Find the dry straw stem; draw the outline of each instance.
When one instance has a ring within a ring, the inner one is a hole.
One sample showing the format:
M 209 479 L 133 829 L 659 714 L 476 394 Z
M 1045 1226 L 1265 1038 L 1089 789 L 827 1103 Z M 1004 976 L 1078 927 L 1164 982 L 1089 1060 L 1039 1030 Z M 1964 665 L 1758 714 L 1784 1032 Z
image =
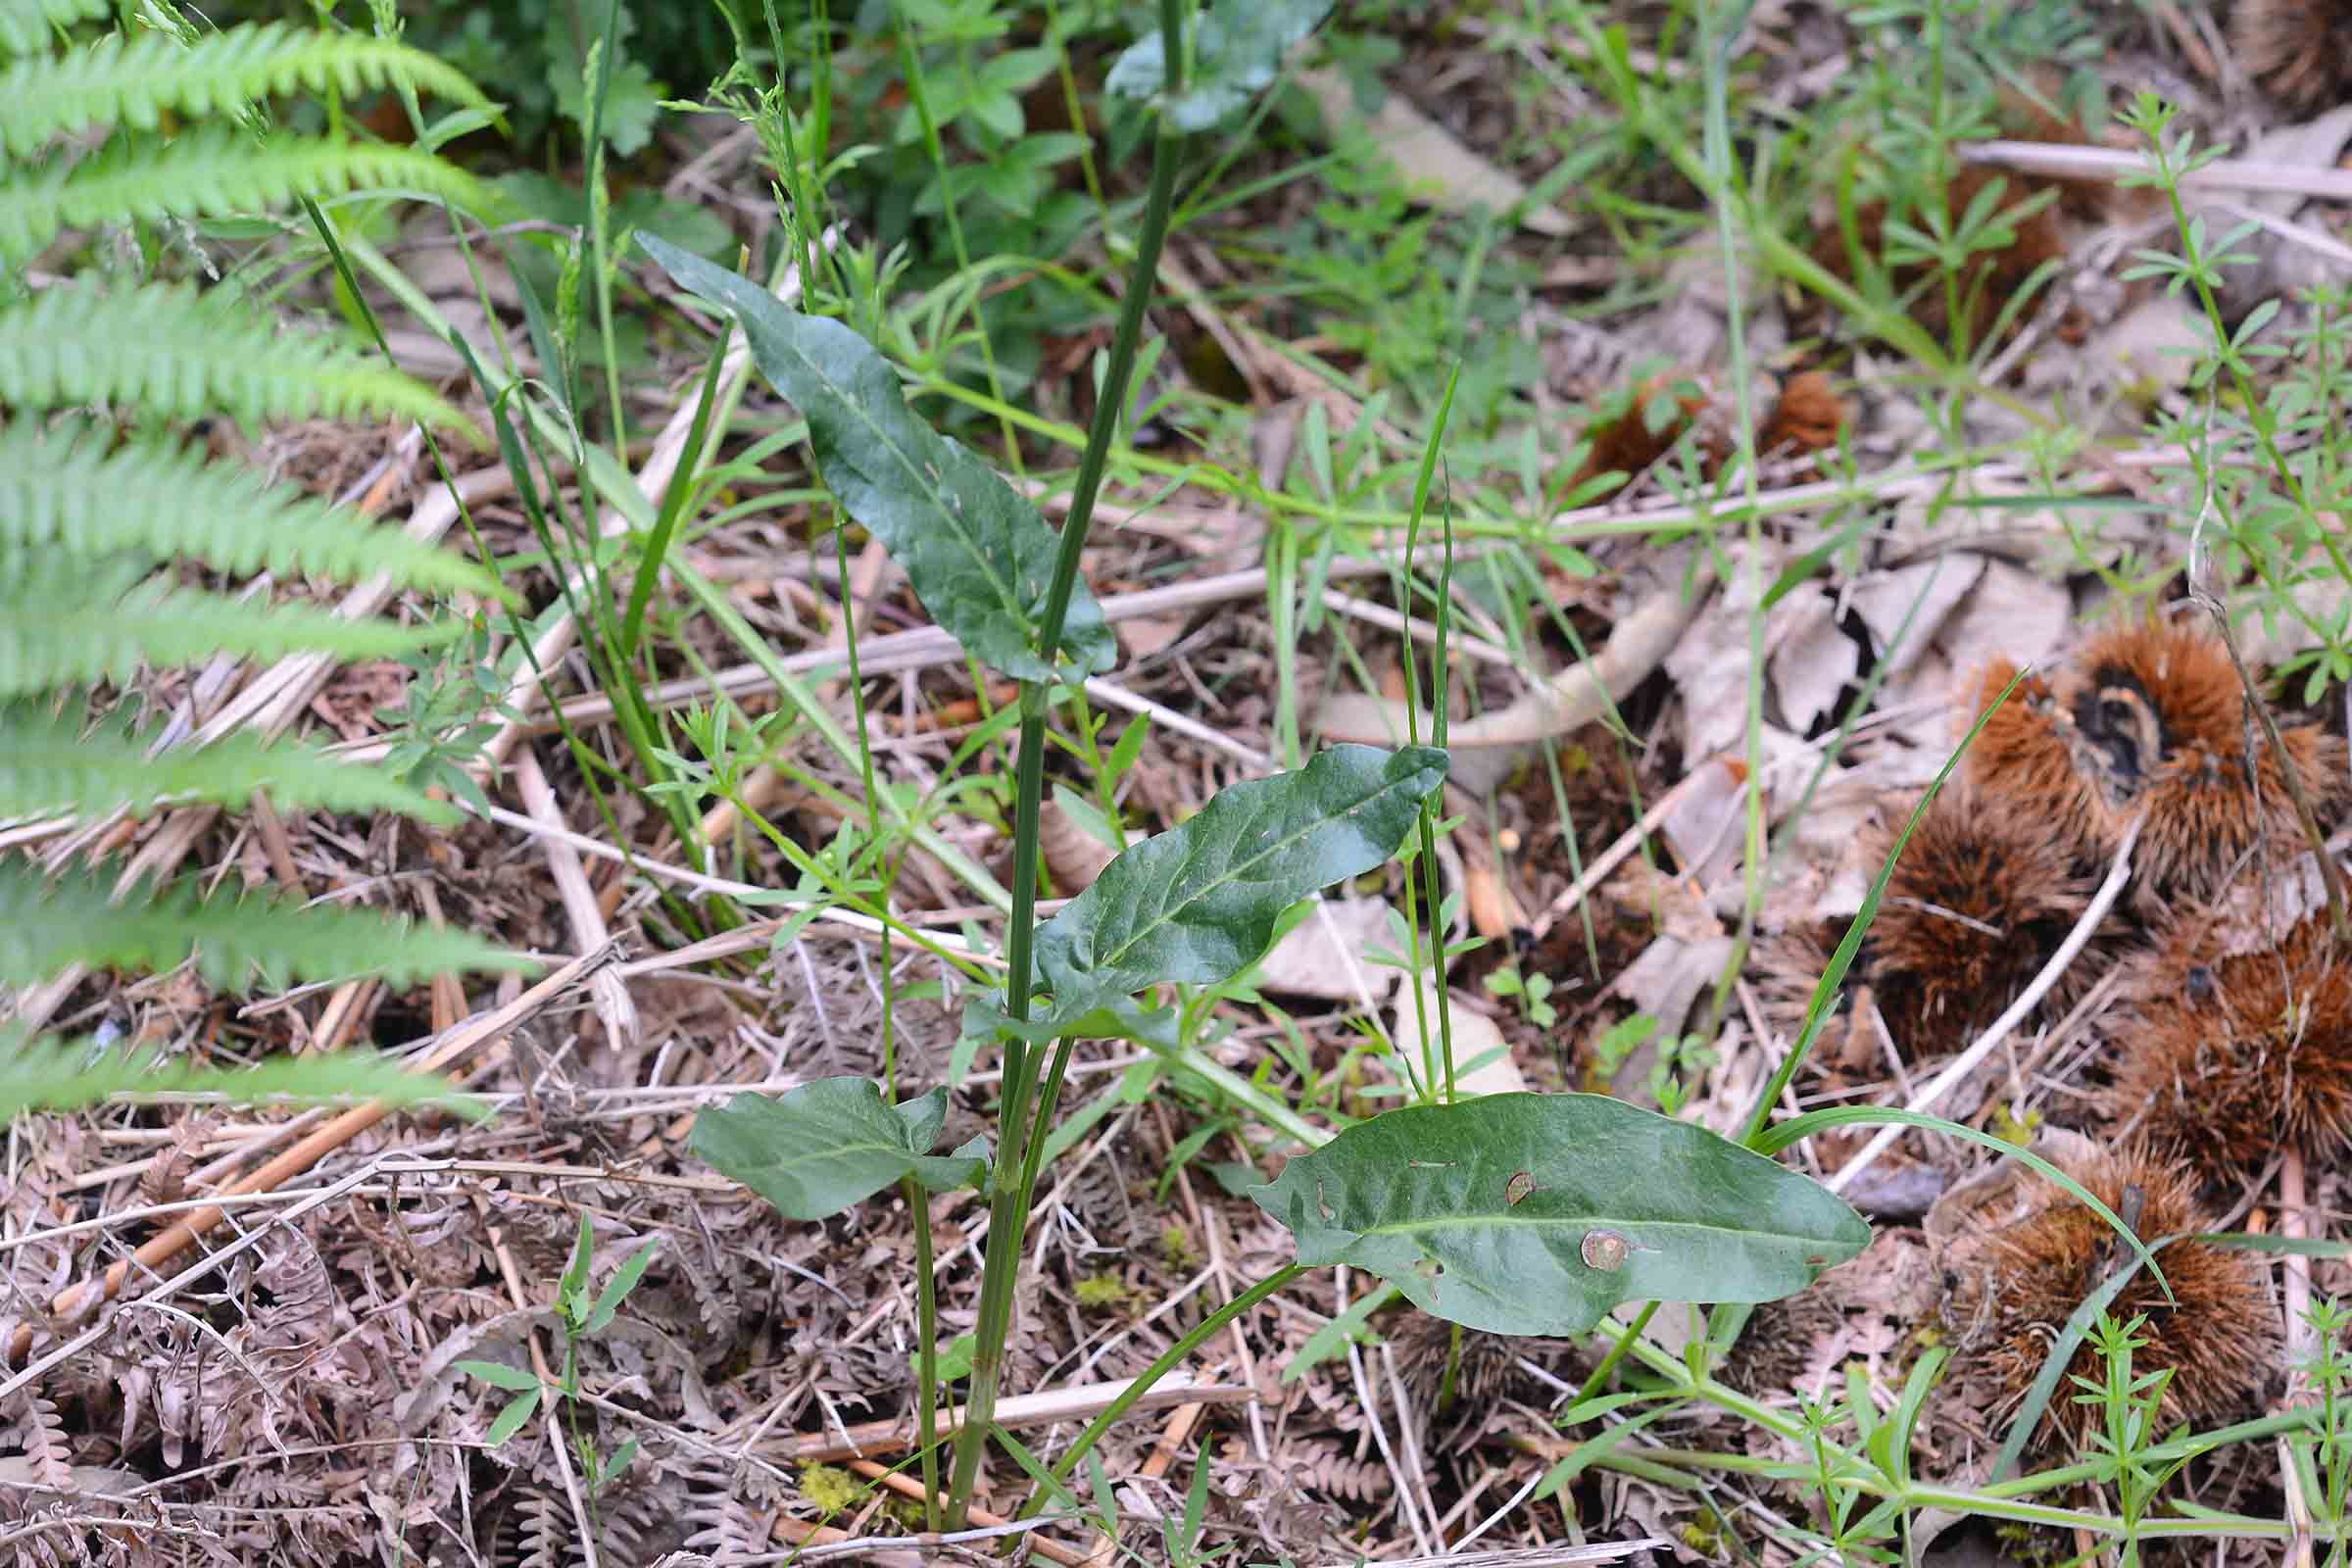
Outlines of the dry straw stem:
M 1973 1363 L 1999 1393 L 1999 1410 L 2011 1410 L 2043 1369 L 2052 1342 L 2083 1299 L 2132 1259 L 2103 1219 L 2054 1186 L 2034 1177 L 2033 1188 L 2048 1200 L 2033 1213 L 1958 1241 L 1945 1262 L 1958 1279 L 1947 1310 Z M 2278 1358 L 2280 1326 L 2258 1255 L 2186 1239 L 2155 1250 L 2174 1299 L 2144 1268 L 2120 1290 L 2107 1310 L 2119 1324 L 2144 1313 L 2133 1372 L 2172 1371 L 2157 1427 L 2168 1432 L 2183 1422 L 2201 1429 L 2235 1418 L 2256 1406 Z M 2214 1218 L 2197 1203 L 2195 1172 L 2137 1147 L 2060 1161 L 2061 1168 L 2111 1209 L 2128 1212 L 2132 1194 L 2139 1198 L 2135 1230 L 2150 1240 L 2208 1232 Z M 2036 1436 L 2044 1443 L 2058 1435 L 2076 1448 L 2100 1418 L 2096 1406 L 2077 1402 L 2075 1378 L 2103 1379 L 2099 1350 L 2087 1341 L 2079 1347 Z
M 927 1495 L 920 1482 L 914 1478 L 865 1459 L 852 1459 L 847 1467 L 856 1473 L 910 1500 L 922 1501 Z M 1028 1543 L 1037 1555 L 1069 1568 L 1095 1560 L 1090 1555 L 1040 1535 L 1031 1535 Z M 986 1528 L 1004 1526 L 1013 1522 L 975 1505 L 969 1515 L 974 1524 Z
M 618 958 L 617 948 L 610 947 L 572 960 L 504 1005 L 473 1017 L 430 1046 L 413 1064 L 420 1072 L 440 1072 L 487 1042 L 502 1038 L 514 1026 Z M 113 1264 L 103 1275 L 81 1281 L 57 1296 L 50 1304 L 51 1316 L 69 1322 L 119 1295 L 133 1269 L 151 1271 L 202 1237 L 224 1217 L 225 1210 L 216 1203 L 186 1215 L 142 1245 L 131 1257 Z M 384 1102 L 371 1102 L 342 1112 L 250 1174 L 225 1188 L 221 1196 L 237 1196 L 270 1190 L 307 1169 L 387 1116 L 393 1107 Z M 31 1351 L 35 1328 L 28 1322 L 18 1324 L 7 1342 L 5 1364 L 20 1365 Z
M 836 1462 L 908 1450 L 918 1442 L 912 1416 L 864 1423 L 831 1432 L 760 1443 L 757 1449 L 770 1459 L 795 1463 Z M 1093 1419 L 1123 1395 L 1135 1380 L 1126 1379 L 1075 1388 L 1007 1397 L 999 1400 L 994 1421 L 1008 1428 Z M 1156 1410 L 1191 1403 L 1216 1406 L 1256 1400 L 1259 1393 L 1250 1386 L 1199 1382 L 1185 1372 L 1167 1374 L 1129 1406 L 1130 1411 Z M 941 1411 L 937 1432 L 942 1441 L 960 1429 L 964 1409 L 956 1405 Z
M 2327 811 L 2341 807 L 2346 749 L 2314 724 L 2285 729 L 2278 749 L 2266 745 L 2230 653 L 2221 641 L 2196 626 L 2173 621 L 2125 627 L 2093 638 L 2048 677 L 2029 676 L 2009 701 L 1989 713 L 1964 764 L 1964 775 L 1985 793 L 2005 795 L 2023 809 L 2055 822 L 2090 858 L 2112 855 L 2128 820 L 2144 814 L 2143 886 L 2153 895 L 2216 896 L 2260 848 L 2291 855 L 2304 838 L 2293 796 L 2298 790 Z M 1979 710 L 2008 686 L 2016 667 L 1997 660 L 1979 682 Z
M 1703 571 L 1698 581 L 1667 583 L 1617 622 L 1606 644 L 1589 659 L 1568 666 L 1499 710 L 1449 726 L 1446 737 L 1449 748 L 1510 746 L 1538 742 L 1563 735 L 1601 715 L 1653 671 L 1711 598 Z M 1392 701 L 1378 708 L 1335 710 L 1322 727 L 1325 739 L 1393 746 L 1407 731 L 1405 706 Z
M 202 746 L 245 728 L 265 737 L 279 737 L 303 713 L 340 664 L 331 655 L 305 653 L 285 657 L 252 679 L 234 698 L 199 725 L 189 705 L 174 714 L 168 730 L 180 744 Z M 173 874 L 199 838 L 221 814 L 218 806 L 175 808 L 122 871 L 117 890 L 125 891 L 147 877 Z M 414 541 L 437 542 L 458 519 L 461 500 L 473 505 L 513 487 L 512 475 L 503 468 L 479 471 L 459 481 L 457 498 L 444 486 L 426 494 L 413 509 L 403 531 Z M 118 811 L 74 833 L 74 818 L 56 818 L 12 829 L 0 848 L 72 834 L 47 853 L 47 864 L 57 868 L 94 843 L 128 832 L 128 814 Z M 88 972 L 77 965 L 19 994 L 11 1016 L 27 1030 L 39 1031 Z M 337 603 L 332 613 L 346 620 L 373 617 L 396 592 L 390 580 L 377 576 L 351 588 Z M 357 493 L 337 498 L 366 514 L 380 508 L 403 469 L 389 459 Z M 236 672 L 232 664 L 206 671 L 203 685 L 225 685 Z M 402 449 L 404 454 L 419 435 L 413 428 Z
M 2285 1147 L 2315 1161 L 2331 1160 L 2352 1146 L 2352 956 L 2322 909 L 2290 926 L 2274 948 L 2228 955 L 2218 926 L 2202 912 L 2183 913 L 2160 948 L 2134 965 L 2123 1016 L 2113 1031 L 2120 1050 L 2099 1106 L 2112 1123 L 2136 1130 L 2159 1152 L 2185 1159 L 2211 1182 L 2241 1181 Z
M 2126 174 L 2155 175 L 2154 164 L 2140 154 L 2092 147 L 2012 140 L 1954 144 L 1954 152 L 1964 164 L 1999 166 L 2051 178 L 2116 180 Z M 2239 159 L 2219 159 L 2180 176 L 2182 190 L 2229 190 L 2289 194 L 2320 200 L 2352 200 L 2352 171 Z

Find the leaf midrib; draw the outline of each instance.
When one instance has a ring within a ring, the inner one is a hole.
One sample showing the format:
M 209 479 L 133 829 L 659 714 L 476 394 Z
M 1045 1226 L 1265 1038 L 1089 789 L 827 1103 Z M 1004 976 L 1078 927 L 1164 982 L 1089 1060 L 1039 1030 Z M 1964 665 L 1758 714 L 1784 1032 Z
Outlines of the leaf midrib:
M 1428 763 L 1410 773 L 1385 782 L 1342 811 L 1307 821 L 1295 833 L 1270 846 L 1249 859 L 1229 864 L 1223 873 L 1179 905 L 1163 907 L 1151 922 L 1138 928 L 1126 941 L 1110 951 L 1099 968 L 1117 967 L 1132 951 L 1155 931 L 1174 922 L 1180 912 L 1203 901 L 1221 887 L 1239 879 L 1244 872 L 1335 821 L 1353 816 L 1379 801 L 1382 797 L 1396 792 L 1428 769 Z
M 786 351 L 865 427 L 901 467 L 914 472 L 914 487 L 930 504 L 933 511 L 949 519 L 948 531 L 977 564 L 1004 606 L 1027 631 L 1025 610 L 1012 584 L 1001 576 L 975 535 L 970 532 L 960 509 L 946 505 L 943 490 L 920 471 L 922 467 L 842 384 L 818 368 L 817 363 L 788 333 L 776 332 Z M 737 313 L 749 328 L 751 318 L 739 308 Z M 883 365 L 895 380 L 896 372 L 885 358 Z M 904 410 L 910 420 L 918 420 L 911 408 Z M 1030 652 L 1037 653 L 1032 634 L 1027 640 Z M 932 433 L 944 443 L 951 438 Z

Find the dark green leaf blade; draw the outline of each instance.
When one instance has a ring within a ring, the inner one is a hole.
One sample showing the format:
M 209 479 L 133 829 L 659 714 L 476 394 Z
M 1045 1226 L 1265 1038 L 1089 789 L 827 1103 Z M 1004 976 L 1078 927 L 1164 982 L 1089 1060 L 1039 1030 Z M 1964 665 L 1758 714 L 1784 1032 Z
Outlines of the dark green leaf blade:
M 1162 108 L 1172 127 L 1187 132 L 1209 129 L 1272 82 L 1287 52 L 1315 28 L 1331 9 L 1330 0 L 1217 0 L 1200 23 L 1193 51 L 1193 74 L 1184 91 Z M 1104 82 L 1109 91 L 1133 98 L 1153 98 L 1163 90 L 1166 74 L 1162 33 L 1155 27 L 1120 55 Z
M 480 1360 L 462 1360 L 455 1363 L 456 1369 L 511 1392 L 535 1392 L 542 1387 L 536 1374 L 528 1370 L 503 1363 Z
M 1301 770 L 1225 788 L 1187 823 L 1138 844 L 1114 858 L 1093 884 L 1037 933 L 1037 960 L 1043 988 L 1054 994 L 1051 1019 L 1061 1029 L 1156 982 L 1212 984 L 1225 980 L 1264 955 L 1282 911 L 1325 886 L 1381 865 L 1396 853 L 1425 801 L 1442 786 L 1448 766 L 1446 752 L 1417 746 L 1393 753 L 1347 744 L 1319 753 Z
M 1582 1334 L 1622 1300 L 1756 1301 L 1788 1296 L 1809 1284 L 1821 1268 L 1856 1255 L 1871 1240 L 1866 1222 L 1826 1188 L 1703 1129 L 1600 1096 L 1505 1094 L 1454 1104 L 1395 1109 L 1349 1129 L 1320 1151 L 1292 1158 L 1279 1178 L 1250 1196 L 1295 1233 L 1304 1265 L 1349 1264 L 1370 1269 L 1432 1314 L 1490 1332 L 1525 1335 Z
M 806 416 L 820 474 L 852 517 L 882 540 L 936 621 L 978 659 L 1020 680 L 1051 680 L 1055 671 L 1035 641 L 1059 540 L 1035 508 L 968 450 L 934 430 L 909 410 L 890 364 L 858 334 L 837 321 L 797 314 L 752 281 L 640 230 L 636 240 L 679 285 L 730 311 L 744 326 L 754 359 L 762 372 Z M 1061 647 L 1083 673 L 1101 672 L 1116 660 L 1116 643 L 1097 602 L 1081 581 L 1072 593 Z
M 690 1140 L 691 1152 L 721 1173 L 758 1191 L 789 1218 L 807 1221 L 837 1214 L 910 1173 L 933 1191 L 947 1191 L 971 1183 L 987 1164 L 985 1146 L 976 1141 L 944 1157 L 927 1153 L 944 1123 L 946 1092 L 941 1088 L 895 1107 L 884 1101 L 879 1085 L 865 1078 L 840 1077 L 813 1081 L 772 1099 L 748 1093 L 698 1113 Z

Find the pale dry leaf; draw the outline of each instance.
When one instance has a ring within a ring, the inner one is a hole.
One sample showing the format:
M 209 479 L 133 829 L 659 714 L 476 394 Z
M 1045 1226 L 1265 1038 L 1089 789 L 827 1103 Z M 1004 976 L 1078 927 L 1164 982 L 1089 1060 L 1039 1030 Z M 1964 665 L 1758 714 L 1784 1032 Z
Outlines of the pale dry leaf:
M 1733 948 L 1733 939 L 1724 935 L 1693 942 L 1663 934 L 1612 981 L 1607 992 L 1630 1003 L 1638 1013 L 1656 1020 L 1656 1029 L 1632 1054 L 1610 1082 L 1610 1093 L 1638 1103 L 1655 1105 L 1647 1082 L 1661 1045 L 1683 1035 L 1698 999 L 1720 979 Z
M 1389 905 L 1381 898 L 1323 899 L 1315 911 L 1276 943 L 1253 972 L 1252 983 L 1260 991 L 1291 998 L 1340 1002 L 1354 1001 L 1367 992 L 1374 1001 L 1384 1000 L 1404 979 L 1400 969 L 1367 962 L 1363 956 L 1373 948 L 1389 944 Z
M 1344 141 L 1351 129 L 1362 128 L 1398 172 L 1412 197 L 1446 212 L 1465 213 L 1480 207 L 1498 214 L 1524 201 L 1529 191 L 1520 180 L 1465 146 L 1396 91 L 1387 92 L 1378 108 L 1366 115 L 1358 105 L 1352 83 L 1336 69 L 1299 72 L 1297 81 L 1314 99 L 1335 141 Z M 1560 238 L 1571 231 L 1570 220 L 1547 202 L 1527 207 L 1518 214 L 1521 226 L 1540 234 Z
M 1611 875 L 1606 885 L 1606 896 L 1614 904 L 1636 914 L 1659 933 L 1692 943 L 1710 940 L 1723 934 L 1723 923 L 1701 899 L 1691 880 L 1654 867 L 1640 858 L 1630 859 Z
M 1936 640 L 1946 618 L 1982 577 L 1986 559 L 1974 553 L 1954 552 L 1886 571 L 1874 572 L 1855 583 L 1844 597 L 1846 605 L 1870 630 L 1878 657 L 1889 679 L 1908 670 Z
M 2328 573 L 2291 587 L 2285 596 L 2292 601 L 2296 611 L 2268 607 L 2247 618 L 2239 629 L 2241 654 L 2253 669 L 2271 668 L 2315 646 L 2318 640 L 2309 627 L 2337 625 L 2352 610 L 2352 585 Z M 2338 513 L 2331 514 L 2338 530 L 2352 530 L 2352 514 Z
M 1842 690 L 1854 681 L 1859 671 L 1860 648 L 1838 624 L 1834 599 L 1819 582 L 1806 582 L 1788 594 L 1767 614 L 1767 642 L 1772 648 L 1768 665 L 1773 693 L 1785 724 L 1796 733 L 1809 733 L 1819 719 L 1833 710 Z
M 1727 551 L 1737 560 L 1729 579 L 1704 612 L 1690 620 L 1664 654 L 1662 663 L 1681 695 L 1684 757 L 1690 762 L 1740 747 L 1746 723 L 1744 696 L 1751 661 L 1749 619 L 1784 564 L 1778 545 L 1764 541 L 1751 548 L 1743 544 Z M 1764 656 L 1772 654 L 1769 621 Z
M 2023 665 L 2039 663 L 2059 648 L 2072 627 L 2073 600 L 2064 587 L 2008 563 L 1988 560 L 1975 585 L 1942 623 L 1936 642 L 1958 670 L 1977 669 L 1995 657 Z M 1958 695 L 1947 688 L 1910 682 L 1902 687 L 1903 701 L 1957 700 Z
M 1452 1058 L 1457 1068 L 1456 1091 L 1464 1097 L 1526 1091 L 1528 1085 L 1508 1048 L 1497 1022 L 1458 1000 L 1448 1008 Z M 1425 1057 L 1421 1021 L 1422 1008 L 1417 1008 L 1410 994 L 1401 995 L 1394 1011 L 1392 1036 L 1396 1052 L 1418 1072 Z M 1424 1002 L 1431 1030 L 1438 1033 L 1439 1022 L 1433 995 Z
M 2100 332 L 2085 348 L 2094 348 L 2110 380 L 2119 377 L 2124 384 L 2178 389 L 2186 384 L 2210 336 L 2203 315 L 2184 300 L 2168 294 L 2143 300 Z
M 2352 142 L 2352 103 L 2331 109 L 2308 121 L 2273 129 L 2255 140 L 2244 154 L 2246 162 L 2298 170 L 2336 170 L 2348 142 Z M 2236 194 L 2236 204 L 2280 218 L 2291 218 L 2310 199 L 2299 191 L 2247 191 Z M 2208 230 L 2217 235 L 2227 231 L 2232 224 L 2208 218 Z M 2204 210 L 2192 208 L 2192 217 Z
M 1744 813 L 1750 767 L 1745 756 L 1724 755 L 1693 768 L 1681 786 L 1660 826 L 1675 854 L 1681 874 L 1693 885 L 1713 892 L 1723 889 L 1740 863 L 1745 844 Z M 1759 727 L 1766 820 L 1776 821 L 1804 798 L 1804 786 L 1819 765 L 1819 754 L 1801 740 L 1773 724 Z
M 1188 616 L 1181 614 L 1132 617 L 1119 621 L 1114 629 L 1122 650 L 1131 662 L 1145 660 L 1164 651 L 1182 636 L 1188 624 Z

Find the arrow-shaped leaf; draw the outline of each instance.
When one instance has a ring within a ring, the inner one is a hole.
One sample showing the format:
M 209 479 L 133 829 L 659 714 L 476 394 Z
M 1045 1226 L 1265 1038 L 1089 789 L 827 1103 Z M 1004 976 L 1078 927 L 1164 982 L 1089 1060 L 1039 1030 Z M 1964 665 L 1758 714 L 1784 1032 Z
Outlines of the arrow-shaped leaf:
M 1448 760 L 1443 751 L 1415 747 L 1392 753 L 1350 744 L 1324 751 L 1298 771 L 1233 786 L 1218 793 L 1200 812 L 1175 829 L 1152 837 L 1115 858 L 1092 885 L 1037 933 L 1040 986 L 1054 996 L 1051 1018 L 1061 1032 L 1150 985 L 1166 981 L 1210 985 L 1229 978 L 1264 955 L 1282 910 L 1325 886 L 1381 865 L 1396 852 L 1422 805 L 1444 783 Z
M 970 1184 L 987 1165 L 987 1142 L 977 1137 L 946 1157 L 928 1153 L 944 1127 L 947 1094 L 942 1088 L 893 1106 L 871 1080 L 844 1076 L 810 1082 L 774 1099 L 747 1093 L 697 1114 L 689 1149 L 715 1169 L 760 1193 L 789 1218 L 814 1221 L 842 1211 L 910 1173 L 935 1192 Z
M 1446 1105 L 1395 1109 L 1350 1128 L 1320 1150 L 1291 1159 L 1278 1179 L 1250 1196 L 1295 1233 L 1300 1263 L 1369 1268 L 1434 1315 L 1486 1331 L 1521 1335 L 1580 1335 L 1623 1300 L 1761 1302 L 1800 1291 L 1826 1266 L 1853 1257 L 1871 1241 L 1869 1227 L 1844 1201 L 1799 1174 L 1703 1129 L 1600 1096 L 1505 1094 Z
M 1051 680 L 1055 671 L 1035 641 L 1059 539 L 1035 509 L 972 453 L 939 433 L 909 411 L 892 367 L 863 339 L 840 322 L 796 313 L 755 283 L 640 230 L 637 242 L 684 288 L 729 310 L 742 324 L 760 372 L 806 416 L 819 473 L 850 515 L 884 543 L 936 621 L 981 661 L 1020 680 Z M 1081 581 L 1073 591 L 1061 647 L 1085 674 L 1107 669 L 1116 658 L 1116 642 L 1096 601 Z

